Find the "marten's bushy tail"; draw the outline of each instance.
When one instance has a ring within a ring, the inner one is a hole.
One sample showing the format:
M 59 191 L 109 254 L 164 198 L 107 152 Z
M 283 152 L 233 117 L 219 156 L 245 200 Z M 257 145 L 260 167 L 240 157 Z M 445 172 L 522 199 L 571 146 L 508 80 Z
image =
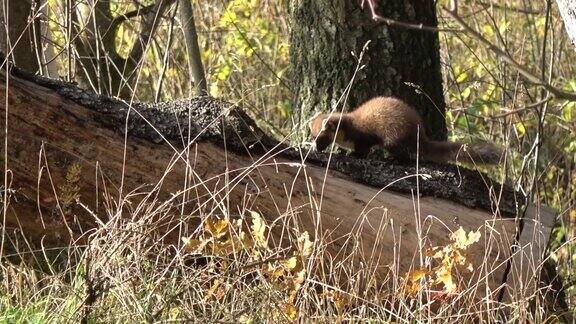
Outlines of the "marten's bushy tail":
M 454 161 L 476 164 L 495 164 L 499 163 L 503 153 L 502 149 L 493 144 L 481 142 L 479 143 L 465 144 L 456 142 L 427 141 L 422 148 L 422 159 L 437 162 L 456 162 Z

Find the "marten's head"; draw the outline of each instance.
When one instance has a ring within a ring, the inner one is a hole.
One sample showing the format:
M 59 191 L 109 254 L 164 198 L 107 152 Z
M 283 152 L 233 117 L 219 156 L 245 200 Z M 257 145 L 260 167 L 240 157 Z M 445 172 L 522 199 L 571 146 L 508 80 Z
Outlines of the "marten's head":
M 319 113 L 314 116 L 310 122 L 309 125 L 311 136 L 314 141 L 316 150 L 321 151 L 325 150 L 334 140 L 338 127 L 340 116 L 339 114 L 335 114 L 331 115 L 323 113 Z

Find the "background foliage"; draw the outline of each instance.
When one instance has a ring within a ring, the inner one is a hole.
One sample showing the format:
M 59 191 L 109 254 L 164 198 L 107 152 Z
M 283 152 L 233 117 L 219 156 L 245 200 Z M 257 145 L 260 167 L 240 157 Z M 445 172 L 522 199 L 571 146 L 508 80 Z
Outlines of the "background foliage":
M 506 146 L 509 154 L 505 167 L 500 170 L 488 170 L 495 176 L 555 208 L 560 213 L 550 246 L 551 258 L 557 261 L 568 288 L 568 302 L 576 308 L 575 272 L 576 198 L 576 103 L 548 98 L 541 88 L 522 79 L 517 71 L 480 43 L 465 33 L 440 33 L 445 95 L 448 105 L 447 120 L 452 138 L 486 138 Z M 260 126 L 281 139 L 291 132 L 292 86 L 288 77 L 288 28 L 284 0 L 217 0 L 193 2 L 203 61 L 207 75 L 210 94 L 243 105 Z M 505 3 L 474 0 L 460 5 L 460 14 L 468 24 L 523 65 L 557 87 L 576 93 L 576 51 L 567 36 L 557 9 L 553 3 L 544 1 L 509 0 Z M 139 101 L 165 101 L 189 96 L 186 52 L 174 5 L 166 12 L 138 68 L 139 77 L 132 99 Z M 49 0 L 43 18 L 51 33 L 43 39 L 56 57 L 50 62 L 58 76 L 91 87 L 78 77 L 78 68 L 71 68 L 71 62 L 78 59 L 78 53 L 70 50 L 66 0 Z M 0 304 L 4 319 L 27 318 L 46 319 L 54 299 L 43 298 L 50 295 L 66 301 L 59 305 L 64 312 L 74 312 L 80 300 L 67 297 L 82 287 L 82 269 L 78 269 L 73 277 L 58 276 L 60 286 L 69 289 L 48 294 L 37 293 L 30 307 L 14 307 L 5 299 Z M 136 17 L 122 22 L 115 37 L 115 43 L 120 55 L 126 57 L 134 42 L 142 21 Z M 4 266 L 4 297 L 15 280 L 22 288 L 25 282 L 38 280 L 33 273 Z M 129 306 L 145 309 L 157 304 L 162 293 L 150 287 L 128 295 L 142 297 L 142 304 L 134 303 Z M 136 1 L 112 0 L 113 17 L 118 17 L 137 9 Z M 336 292 L 323 296 L 338 313 L 343 301 Z M 456 24 L 438 10 L 441 27 L 457 28 Z M 165 313 L 171 316 L 184 310 L 168 308 Z M 153 273 L 145 267 L 137 269 L 145 276 Z M 25 299 L 26 290 L 21 290 L 16 298 Z M 265 298 L 252 290 L 250 298 Z M 154 4 L 152 0 L 139 2 L 143 6 Z M 233 294 L 217 298 L 240 298 Z M 110 304 L 126 302 L 117 299 Z M 106 298 L 120 298 L 112 294 Z M 88 4 L 79 1 L 79 6 Z

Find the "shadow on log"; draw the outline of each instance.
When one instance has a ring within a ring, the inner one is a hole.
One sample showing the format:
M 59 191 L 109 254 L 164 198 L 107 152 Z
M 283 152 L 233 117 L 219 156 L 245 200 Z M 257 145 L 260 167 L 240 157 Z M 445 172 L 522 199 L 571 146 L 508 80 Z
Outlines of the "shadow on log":
M 532 213 L 530 228 L 538 239 L 528 242 L 533 267 L 526 269 L 525 259 L 515 267 L 514 255 L 525 255 L 523 250 L 512 251 L 510 247 L 520 243 L 516 216 L 519 203 L 511 189 L 494 182 L 483 174 L 451 165 L 424 164 L 419 169 L 382 162 L 359 160 L 343 156 L 332 156 L 292 148 L 269 137 L 237 106 L 208 97 L 157 104 L 127 103 L 80 89 L 73 85 L 32 75 L 17 69 L 11 69 L 8 81 L 4 70 L 0 88 L 2 104 L 1 123 L 8 125 L 2 165 L 7 165 L 7 185 L 3 190 L 7 206 L 5 230 L 19 231 L 31 241 L 56 246 L 76 242 L 85 242 L 91 232 L 103 228 L 119 214 L 133 216 L 150 212 L 145 208 L 159 203 L 170 205 L 169 220 L 163 218 L 136 230 L 145 232 L 151 228 L 163 231 L 161 238 L 174 243 L 195 231 L 199 218 L 208 215 L 243 215 L 249 210 L 257 210 L 272 226 L 273 240 L 280 244 L 290 240 L 294 228 L 308 231 L 315 240 L 323 243 L 329 258 L 336 262 L 349 262 L 359 273 L 403 276 L 416 265 L 427 247 L 447 245 L 449 233 L 461 226 L 467 231 L 480 229 L 482 238 L 470 256 L 477 269 L 465 279 L 483 296 L 496 300 L 510 279 L 508 273 L 517 273 L 525 286 L 536 281 L 534 273 L 540 264 L 554 218 L 550 212 Z

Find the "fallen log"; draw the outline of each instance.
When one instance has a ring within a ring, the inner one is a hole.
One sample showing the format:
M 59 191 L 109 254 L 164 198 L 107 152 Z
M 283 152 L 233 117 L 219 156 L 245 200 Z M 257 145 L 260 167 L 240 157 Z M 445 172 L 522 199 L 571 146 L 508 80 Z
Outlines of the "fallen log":
M 119 213 L 135 214 L 148 201 L 170 202 L 174 217 L 156 224 L 165 231 L 164 239 L 174 242 L 193 233 L 202 215 L 242 215 L 248 210 L 256 210 L 272 225 L 273 241 L 282 244 L 292 236 L 291 228 L 308 231 L 326 250 L 324 256 L 336 262 L 349 262 L 358 272 L 377 273 L 382 278 L 392 275 L 403 276 L 420 263 L 427 248 L 449 244 L 449 233 L 462 226 L 466 231 L 481 230 L 481 239 L 469 255 L 476 271 L 462 279 L 484 296 L 495 300 L 503 298 L 502 286 L 534 287 L 536 275 L 553 224 L 554 214 L 542 206 L 527 209 L 525 226 L 521 208 L 522 200 L 508 187 L 494 182 L 481 173 L 451 165 L 394 165 L 387 161 L 365 161 L 342 156 L 333 156 L 292 148 L 269 137 L 237 106 L 208 97 L 157 104 L 129 103 L 95 94 L 67 83 L 35 76 L 13 68 L 9 73 L 2 71 L 0 91 L 2 103 L 0 122 L 7 126 L 3 146 L 3 201 L 6 205 L 4 231 L 17 230 L 31 241 L 54 246 L 85 240 L 88 233 L 102 226 Z M 527 297 L 533 290 L 525 289 Z

